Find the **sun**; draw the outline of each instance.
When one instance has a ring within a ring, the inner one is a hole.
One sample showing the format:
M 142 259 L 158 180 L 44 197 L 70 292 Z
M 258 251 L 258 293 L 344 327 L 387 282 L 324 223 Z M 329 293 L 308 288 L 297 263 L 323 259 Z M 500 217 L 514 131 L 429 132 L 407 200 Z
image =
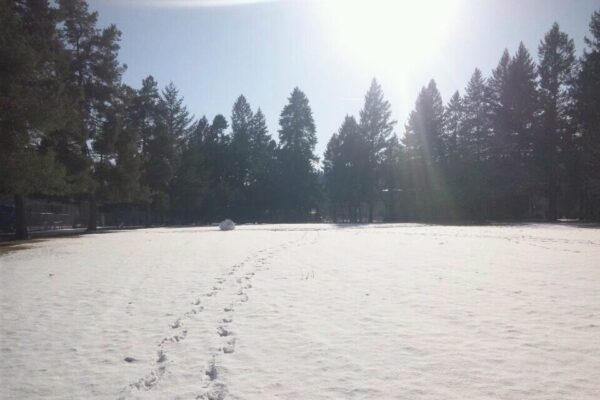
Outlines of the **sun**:
M 410 68 L 416 68 L 433 54 L 444 39 L 448 31 L 453 26 L 460 0 L 417 0 L 413 1 L 391 0 L 321 0 L 319 4 L 324 24 L 338 45 L 357 62 L 368 68 L 393 68 L 400 71 Z

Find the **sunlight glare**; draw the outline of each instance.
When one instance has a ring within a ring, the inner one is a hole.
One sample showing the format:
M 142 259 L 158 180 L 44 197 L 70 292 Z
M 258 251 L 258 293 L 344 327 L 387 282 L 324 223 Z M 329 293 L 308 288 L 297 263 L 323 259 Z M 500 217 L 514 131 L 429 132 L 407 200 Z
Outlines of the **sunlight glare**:
M 358 62 L 367 68 L 404 70 L 417 67 L 428 59 L 429 54 L 434 53 L 453 24 L 458 6 L 459 0 L 420 0 L 416 1 L 388 0 L 323 0 L 320 4 L 326 26 L 339 44 Z

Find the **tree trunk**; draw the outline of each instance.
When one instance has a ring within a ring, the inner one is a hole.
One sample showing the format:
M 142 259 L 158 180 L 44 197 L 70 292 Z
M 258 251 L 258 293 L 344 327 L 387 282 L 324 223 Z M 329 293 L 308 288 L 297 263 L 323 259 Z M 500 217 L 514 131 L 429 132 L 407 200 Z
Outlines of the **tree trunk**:
M 558 185 L 555 171 L 552 170 L 549 184 L 548 193 L 549 207 L 547 217 L 548 221 L 553 222 L 557 220 L 558 216 Z
M 15 211 L 15 239 L 20 240 L 24 240 L 29 238 L 27 226 L 26 202 L 24 195 L 14 195 Z
M 146 227 L 150 227 L 152 226 L 151 215 L 151 205 L 149 201 L 145 206 L 145 223 Z
M 89 216 L 87 230 L 88 232 L 92 232 L 97 230 L 98 208 L 95 196 L 92 196 L 89 203 Z
M 369 223 L 373 223 L 373 217 L 374 207 L 372 199 L 368 204 L 368 219 Z

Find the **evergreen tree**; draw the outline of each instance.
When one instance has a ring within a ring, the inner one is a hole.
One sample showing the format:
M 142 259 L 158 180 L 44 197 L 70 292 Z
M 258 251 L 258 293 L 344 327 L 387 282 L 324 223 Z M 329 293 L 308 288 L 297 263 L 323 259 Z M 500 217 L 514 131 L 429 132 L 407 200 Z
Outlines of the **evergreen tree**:
M 213 222 L 221 220 L 230 215 L 231 209 L 231 200 L 232 194 L 231 183 L 233 179 L 230 175 L 230 137 L 224 133 L 228 127 L 228 123 L 224 116 L 219 114 L 215 117 L 210 125 L 198 124 L 203 133 L 202 150 L 206 167 L 206 173 L 208 177 L 207 188 L 201 211 L 202 219 L 206 222 Z
M 600 10 L 593 13 L 590 24 L 589 24 L 591 36 L 585 38 L 586 48 L 580 62 L 580 68 L 575 85 L 576 111 L 575 116 L 578 120 L 581 137 L 578 144 L 580 149 L 578 153 L 579 163 L 579 178 L 581 182 L 581 203 L 579 207 L 579 217 L 600 220 Z
M 490 142 L 490 180 L 493 191 L 495 218 L 521 218 L 529 212 L 529 206 L 535 190 L 535 181 L 533 161 L 533 148 L 536 120 L 539 110 L 536 67 L 522 42 L 513 58 L 505 51 L 489 82 L 491 109 L 491 121 L 493 133 Z
M 411 172 L 407 182 L 407 189 L 414 193 L 416 211 L 418 218 L 430 219 L 439 217 L 437 212 L 442 210 L 435 205 L 440 205 L 446 201 L 446 195 L 445 190 L 442 186 L 443 181 L 441 163 L 444 157 L 443 127 L 444 123 L 444 109 L 442 99 L 435 83 L 432 79 L 427 87 L 422 88 L 417 99 L 414 110 L 410 114 L 404 139 L 408 158 L 406 169 Z
M 231 152 L 230 165 L 231 171 L 233 194 L 232 205 L 236 213 L 232 216 L 237 219 L 244 219 L 248 217 L 248 203 L 249 199 L 248 188 L 250 184 L 250 161 L 252 149 L 250 144 L 252 127 L 253 113 L 250 105 L 244 96 L 240 95 L 233 106 L 231 120 L 232 133 L 231 136 Z
M 324 175 L 326 188 L 331 210 L 335 221 L 340 217 L 351 222 L 359 222 L 361 218 L 361 204 L 363 200 L 361 195 L 364 191 L 363 186 L 365 182 L 364 176 L 369 166 L 367 162 L 368 147 L 361 129 L 354 117 L 346 116 L 344 121 L 338 132 L 334 134 L 328 144 L 324 160 Z
M 137 91 L 123 84 L 120 95 L 122 100 L 120 110 L 120 128 L 114 146 L 114 173 L 112 183 L 118 194 L 113 197 L 113 201 L 119 203 L 139 203 L 146 200 L 148 194 L 142 184 L 141 178 L 143 169 L 143 157 L 140 146 L 141 136 L 140 128 L 135 117 L 135 100 L 137 96 Z
M 53 12 L 47 1 L 18 1 L 12 2 L 0 1 L 0 87 L 0 188 L 0 192 L 14 194 L 16 213 L 16 238 L 28 238 L 25 197 L 34 194 L 59 194 L 66 190 L 66 169 L 57 161 L 56 148 L 49 145 L 53 132 L 68 126 L 71 120 L 69 112 L 74 99 L 73 93 L 64 85 L 66 55 L 58 38 Z
M 128 112 L 128 116 L 131 128 L 137 132 L 138 138 L 138 151 L 140 155 L 141 172 L 140 177 L 140 201 L 144 203 L 146 207 L 146 225 L 150 226 L 152 222 L 152 212 L 151 207 L 153 199 L 157 193 L 156 181 L 154 180 L 155 174 L 153 161 L 155 157 L 150 150 L 156 147 L 152 145 L 162 120 L 162 109 L 160 105 L 160 94 L 157 83 L 151 75 L 143 79 L 141 88 L 134 92 Z
M 152 196 L 153 209 L 160 223 L 166 223 L 169 218 L 173 203 L 172 194 L 170 188 L 180 163 L 183 147 L 188 137 L 190 130 L 191 118 L 187 109 L 183 104 L 183 98 L 179 97 L 178 89 L 171 82 L 162 92 L 155 109 L 150 111 L 154 114 L 154 122 L 147 148 L 145 176 Z M 152 85 L 152 80 L 147 83 Z
M 252 118 L 249 141 L 250 149 L 248 182 L 249 180 L 249 186 L 248 197 L 250 217 L 256 220 L 263 220 L 271 218 L 274 207 L 273 197 L 275 189 L 276 159 L 276 143 L 268 132 L 265 117 L 260 108 L 259 108 Z
M 464 114 L 463 100 L 457 90 L 450 99 L 444 110 L 443 119 L 442 142 L 444 158 L 446 159 L 446 164 L 450 166 L 451 168 L 456 166 L 459 156 L 459 151 L 458 144 L 463 134 Z
M 537 140 L 538 146 L 537 151 L 539 164 L 542 170 L 544 183 L 549 204 L 548 209 L 547 219 L 553 221 L 558 218 L 558 202 L 560 187 L 560 174 L 565 162 L 561 157 L 561 150 L 565 150 L 572 138 L 572 132 L 569 119 L 570 97 L 573 74 L 575 64 L 574 43 L 567 34 L 559 30 L 559 24 L 555 23 L 541 42 L 538 49 L 539 63 L 538 70 L 540 78 L 540 95 L 542 111 L 541 120 L 541 127 Z
M 385 220 L 389 222 L 396 221 L 401 218 L 406 218 L 406 214 L 401 207 L 406 202 L 400 202 L 400 197 L 403 193 L 402 185 L 403 181 L 402 171 L 403 149 L 397 136 L 394 134 L 390 139 L 387 147 L 383 155 L 381 181 L 383 187 L 382 192 L 384 192 L 385 216 Z
M 118 59 L 120 32 L 113 24 L 101 30 L 96 27 L 98 16 L 97 12 L 89 12 L 87 2 L 83 0 L 58 0 L 62 26 L 61 37 L 70 57 L 71 81 L 79 90 L 81 94 L 78 110 L 80 119 L 79 130 L 85 138 L 84 152 L 88 159 L 89 173 L 95 179 L 95 185 L 86 188 L 90 201 L 90 208 L 88 230 L 93 231 L 97 225 L 97 214 L 98 190 L 102 190 L 105 178 L 103 165 L 112 155 L 102 152 L 111 150 L 103 145 L 113 140 L 105 136 L 114 136 L 116 127 L 109 120 L 118 99 L 118 92 L 124 67 L 119 64 Z
M 160 103 L 163 113 L 165 134 L 172 140 L 174 150 L 173 163 L 176 164 L 178 155 L 180 155 L 182 149 L 187 140 L 191 130 L 192 117 L 184 104 L 184 98 L 179 96 L 179 92 L 173 82 L 170 82 L 162 92 Z
M 464 105 L 465 114 L 464 129 L 459 145 L 461 150 L 463 186 L 463 202 L 467 207 L 468 215 L 482 221 L 485 217 L 485 206 L 488 194 L 487 193 L 486 177 L 489 158 L 491 128 L 490 113 L 490 101 L 488 88 L 480 70 L 476 68 L 465 90 Z
M 457 90 L 450 99 L 444 110 L 443 119 L 443 124 L 442 143 L 444 156 L 442 161 L 446 186 L 448 193 L 448 201 L 453 202 L 449 205 L 447 218 L 456 219 L 461 217 L 460 204 L 455 204 L 457 199 L 464 200 L 462 175 L 463 173 L 462 162 L 462 150 L 459 145 L 464 135 L 465 109 L 463 100 Z
M 206 162 L 205 150 L 203 140 L 206 136 L 210 126 L 206 117 L 203 117 L 195 123 L 192 129 L 187 142 L 184 144 L 179 165 L 172 184 L 172 191 L 173 207 L 176 221 L 180 223 L 196 223 L 201 221 L 203 217 L 201 211 L 208 193 L 211 189 L 209 185 L 209 167 Z
M 373 214 L 375 203 L 378 199 L 382 188 L 380 182 L 380 168 L 382 164 L 383 155 L 387 148 L 396 122 L 391 119 L 391 106 L 388 101 L 384 99 L 384 95 L 381 87 L 374 78 L 371 83 L 370 87 L 365 96 L 365 102 L 360 114 L 360 125 L 367 147 L 367 158 L 368 164 L 362 187 L 364 191 L 362 194 L 368 205 L 368 213 L 369 222 L 373 222 Z
M 290 221 L 306 221 L 309 217 L 309 212 L 315 205 L 318 194 L 316 173 L 313 163 L 318 160 L 313 151 L 316 144 L 316 131 L 311 109 L 307 97 L 299 88 L 295 88 L 288 99 L 288 103 L 282 110 L 279 121 L 280 126 L 279 135 L 279 147 L 277 152 L 279 177 L 278 186 L 280 215 L 284 219 Z

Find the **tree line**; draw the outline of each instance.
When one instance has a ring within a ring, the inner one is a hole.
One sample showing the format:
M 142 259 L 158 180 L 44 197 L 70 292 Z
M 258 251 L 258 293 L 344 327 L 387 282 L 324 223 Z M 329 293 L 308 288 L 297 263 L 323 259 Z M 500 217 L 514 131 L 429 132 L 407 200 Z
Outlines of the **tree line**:
M 228 217 L 243 221 L 304 221 L 317 204 L 319 188 L 315 151 L 316 140 L 315 126 L 307 97 L 299 88 L 294 88 L 280 116 L 279 142 L 275 142 L 267 130 L 265 117 L 260 108 L 254 111 L 244 96 L 240 96 L 233 106 L 230 122 L 221 114 L 210 121 L 205 117 L 195 120 L 172 82 L 162 89 L 151 75 L 145 78 L 138 89 L 125 85 L 121 79 L 126 67 L 119 62 L 118 55 L 121 34 L 115 25 L 98 28 L 98 13 L 90 11 L 85 0 L 58 0 L 54 6 L 45 0 L 0 0 L 0 167 L 0 192 L 14 195 L 17 237 L 27 237 L 26 201 L 29 195 L 89 203 L 88 230 L 96 230 L 99 208 L 131 204 L 145 208 L 147 224 L 210 222 Z
M 389 221 L 404 220 L 451 221 L 520 220 L 538 218 L 554 221 L 562 217 L 599 220 L 600 216 L 600 10 L 593 13 L 590 24 L 590 37 L 585 38 L 586 48 L 582 57 L 577 59 L 573 40 L 555 22 L 538 45 L 537 64 L 522 42 L 512 56 L 506 49 L 490 77 L 485 77 L 479 69 L 475 69 L 462 95 L 457 90 L 445 105 L 433 79 L 421 90 L 404 129 L 404 135 L 400 140 L 394 132 L 395 121 L 391 119 L 390 104 L 384 98 L 380 85 L 373 79 L 358 119 L 348 115 L 328 143 L 324 161 L 325 186 L 330 213 L 334 220 L 358 221 L 373 220 L 373 210 L 377 203 L 383 204 L 383 217 Z
M 476 69 L 462 97 L 457 91 L 445 106 L 433 80 L 421 90 L 402 137 L 397 137 L 389 103 L 384 98 L 381 86 L 373 79 L 358 119 L 348 115 L 329 142 L 321 168 L 315 152 L 316 130 L 308 98 L 298 87 L 293 90 L 279 117 L 278 141 L 270 135 L 261 108 L 254 109 L 242 94 L 234 103 L 229 120 L 220 114 L 209 121 L 206 117 L 193 118 L 173 82 L 163 88 L 149 75 L 136 89 L 121 81 L 126 67 L 118 59 L 120 32 L 116 26 L 98 27 L 98 14 L 89 10 L 86 0 L 0 0 L 0 192 L 14 196 L 17 237 L 27 237 L 26 198 L 36 196 L 89 204 L 88 230 L 96 230 L 99 210 L 129 205 L 145 210 L 146 224 L 187 223 L 209 223 L 227 217 L 244 222 L 302 222 L 330 215 L 335 221 L 371 221 L 380 214 L 387 220 L 527 219 L 540 207 L 549 221 L 564 215 L 597 220 L 600 210 L 600 11 L 593 14 L 584 54 L 577 60 L 572 40 L 555 24 L 539 44 L 537 65 L 523 44 L 512 57 L 506 50 L 489 79 Z

